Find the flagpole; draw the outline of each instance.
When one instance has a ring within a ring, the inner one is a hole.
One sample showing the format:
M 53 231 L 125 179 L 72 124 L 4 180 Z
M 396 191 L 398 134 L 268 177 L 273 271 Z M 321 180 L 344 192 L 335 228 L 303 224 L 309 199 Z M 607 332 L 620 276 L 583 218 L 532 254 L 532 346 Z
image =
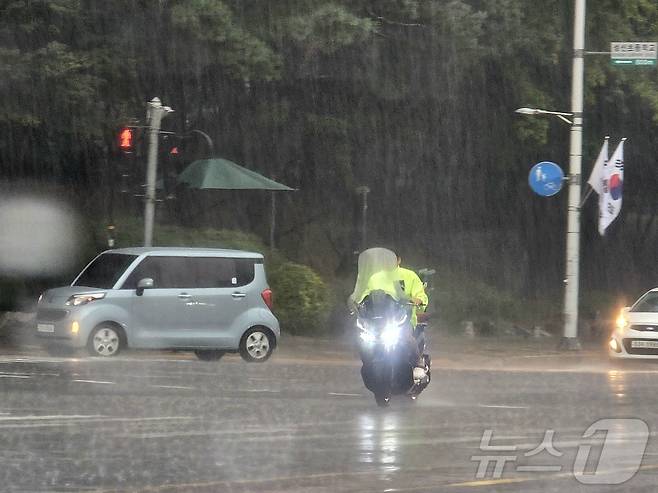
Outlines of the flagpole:
M 579 207 L 582 209 L 582 208 L 585 204 L 594 190 L 593 190 L 590 185 L 584 197 L 581 202 Z
M 568 210 L 566 241 L 566 266 L 564 304 L 563 314 L 564 318 L 563 336 L 560 342 L 560 348 L 578 351 L 581 347 L 578 336 L 579 290 L 580 248 L 580 211 L 581 189 L 582 146 L 584 89 L 584 73 L 586 0 L 575 0 L 574 25 L 571 114 L 573 114 L 573 122 L 571 126 L 569 171 Z

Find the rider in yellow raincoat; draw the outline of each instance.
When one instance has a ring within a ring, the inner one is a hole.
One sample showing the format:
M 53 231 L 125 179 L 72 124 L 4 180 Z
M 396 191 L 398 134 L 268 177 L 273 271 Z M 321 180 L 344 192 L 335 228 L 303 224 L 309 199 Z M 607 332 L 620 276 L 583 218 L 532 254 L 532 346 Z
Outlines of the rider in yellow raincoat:
M 399 267 L 399 257 L 389 250 L 381 248 L 374 248 L 368 250 L 359 257 L 359 262 L 357 279 L 354 291 L 348 300 L 352 310 L 374 291 L 383 291 L 397 301 L 402 302 L 411 301 L 415 305 L 412 311 L 410 323 L 412 329 L 407 334 L 407 341 L 412 352 L 411 360 L 424 372 L 424 359 L 420 353 L 413 334 L 413 330 L 417 324 L 417 308 L 427 304 L 428 298 L 424 290 L 424 285 L 418 276 L 412 271 Z
M 413 271 L 399 266 L 401 262 L 401 258 L 398 253 L 397 258 L 398 267 L 395 273 L 396 278 L 399 282 L 407 298 L 415 305 L 412 312 L 411 321 L 412 327 L 416 328 L 417 322 L 417 310 L 425 311 L 427 305 L 429 300 L 423 283 L 417 274 Z

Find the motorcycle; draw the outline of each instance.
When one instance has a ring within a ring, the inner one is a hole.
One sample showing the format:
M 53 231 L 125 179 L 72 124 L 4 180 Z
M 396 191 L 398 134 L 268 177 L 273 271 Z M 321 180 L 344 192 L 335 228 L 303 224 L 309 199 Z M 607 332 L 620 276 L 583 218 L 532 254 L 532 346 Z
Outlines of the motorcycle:
M 431 359 L 425 353 L 425 323 L 419 323 L 413 331 L 411 322 L 414 306 L 406 301 L 407 298 L 396 275 L 397 267 L 397 256 L 390 250 L 383 248 L 370 248 L 359 254 L 357 279 L 354 290 L 348 301 L 352 312 L 356 314 L 356 322 L 359 332 L 358 346 L 362 362 L 361 374 L 365 385 L 373 394 L 378 405 L 383 407 L 388 406 L 392 395 L 406 395 L 414 401 L 430 382 Z
M 359 330 L 359 352 L 363 363 L 361 373 L 364 384 L 374 395 L 377 404 L 381 407 L 387 407 L 392 395 L 406 395 L 413 400 L 428 386 L 431 378 L 431 358 L 425 353 L 425 323 L 419 323 L 412 333 L 410 321 L 412 305 L 396 301 L 393 297 L 382 291 L 372 291 L 357 307 L 357 326 Z M 416 351 L 412 348 L 414 344 L 418 346 L 418 350 L 424 361 L 424 373 L 416 368 Z

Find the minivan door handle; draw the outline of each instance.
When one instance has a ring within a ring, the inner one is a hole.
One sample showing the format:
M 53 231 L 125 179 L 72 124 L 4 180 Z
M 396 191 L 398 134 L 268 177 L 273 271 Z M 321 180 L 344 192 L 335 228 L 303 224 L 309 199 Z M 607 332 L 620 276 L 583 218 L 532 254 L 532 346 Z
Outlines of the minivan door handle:
M 190 294 L 184 293 L 180 293 L 178 296 L 179 299 L 183 299 L 186 300 L 191 298 L 192 296 Z
M 245 293 L 235 292 L 234 292 L 231 296 L 236 299 L 243 298 L 247 297 Z

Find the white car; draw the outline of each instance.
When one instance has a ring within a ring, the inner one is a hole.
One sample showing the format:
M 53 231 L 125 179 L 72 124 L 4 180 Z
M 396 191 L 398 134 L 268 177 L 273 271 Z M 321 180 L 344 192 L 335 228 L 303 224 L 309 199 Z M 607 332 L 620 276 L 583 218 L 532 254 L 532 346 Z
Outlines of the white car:
M 609 342 L 609 353 L 611 357 L 620 358 L 653 359 L 658 358 L 658 288 L 654 288 L 643 295 L 634 305 L 623 309 L 616 322 L 616 328 Z

